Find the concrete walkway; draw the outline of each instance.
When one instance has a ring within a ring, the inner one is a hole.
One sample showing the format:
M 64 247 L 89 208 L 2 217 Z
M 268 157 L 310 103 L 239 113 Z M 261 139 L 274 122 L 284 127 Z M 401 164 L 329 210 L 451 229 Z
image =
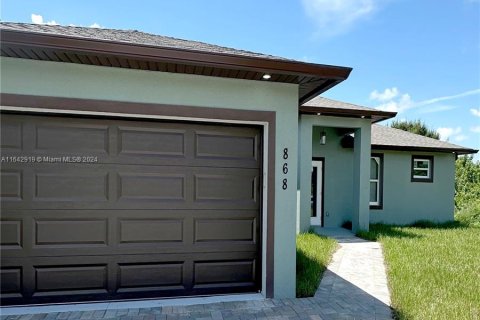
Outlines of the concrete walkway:
M 378 243 L 361 240 L 345 229 L 322 229 L 317 232 L 337 239 L 340 245 L 326 271 L 316 294 L 314 298 L 292 299 L 265 299 L 245 301 L 231 301 L 188 305 L 156 306 L 147 307 L 145 301 L 120 303 L 118 308 L 109 307 L 105 308 L 104 304 L 92 304 L 84 305 L 83 309 L 69 310 L 39 309 L 30 313 L 21 311 L 29 308 L 16 308 L 18 312 L 11 308 L 3 308 L 0 312 L 2 320 L 83 319 L 160 320 L 228 320 L 261 319 L 333 320 L 342 319 L 391 319 L 389 294 L 386 279 L 381 247 Z M 228 296 L 233 300 L 236 296 Z
M 349 230 L 338 228 L 319 228 L 314 231 L 320 234 L 337 239 L 340 248 L 333 255 L 332 260 L 324 274 L 319 287 L 315 296 L 323 310 L 336 310 L 338 314 L 346 318 L 353 317 L 360 319 L 391 319 L 390 298 L 382 249 L 381 245 L 377 242 L 367 241 L 354 236 Z

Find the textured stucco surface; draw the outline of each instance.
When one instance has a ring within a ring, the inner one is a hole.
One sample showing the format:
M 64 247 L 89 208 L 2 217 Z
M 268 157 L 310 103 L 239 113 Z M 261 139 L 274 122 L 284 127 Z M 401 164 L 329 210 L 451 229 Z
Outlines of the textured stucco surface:
M 276 298 L 295 297 L 295 229 L 298 126 L 298 85 L 200 76 L 92 66 L 64 63 L 29 60 L 2 57 L 0 61 L 1 65 L 1 92 L 19 94 L 118 101 L 151 103 L 175 105 L 251 110 L 276 111 L 276 141 L 267 143 L 275 143 L 276 155 L 276 185 L 268 188 L 275 188 L 276 199 L 275 206 L 275 234 L 274 275 L 275 273 L 274 294 Z M 289 171 L 285 176 L 282 171 L 284 148 L 288 148 L 290 156 L 288 160 Z M 290 188 L 283 190 L 281 182 L 286 177 L 290 182 Z
M 300 146 L 299 165 L 299 178 L 298 185 L 300 202 L 298 210 L 297 231 L 307 231 L 310 225 L 311 177 L 312 157 L 325 157 L 324 205 L 325 227 L 333 227 L 340 226 L 345 220 L 356 221 L 356 228 L 368 229 L 368 222 L 369 208 L 368 204 L 369 186 L 368 175 L 370 162 L 370 120 L 309 115 L 302 115 L 300 121 L 299 142 Z M 338 132 L 346 129 L 356 131 L 358 135 L 362 135 L 361 143 L 355 150 L 342 148 L 340 144 L 341 136 Z M 319 141 L 321 131 L 326 131 L 326 145 L 320 145 Z M 355 161 L 355 153 L 358 153 Z
M 452 221 L 454 217 L 454 190 L 455 168 L 455 158 L 454 154 L 448 153 L 403 152 L 383 151 L 375 150 L 375 153 L 384 153 L 384 176 L 383 199 L 383 210 L 371 210 L 370 218 L 371 222 L 382 222 L 392 224 L 409 224 L 419 220 L 428 220 L 438 222 Z M 434 174 L 432 183 L 422 182 L 411 182 L 411 159 L 412 155 L 429 155 L 434 157 Z
M 391 224 L 409 224 L 419 220 L 428 220 L 438 222 L 453 221 L 454 207 L 454 190 L 455 156 L 451 153 L 375 150 L 370 152 L 384 154 L 383 209 L 370 209 L 370 223 L 381 222 Z M 343 148 L 340 144 L 341 137 L 335 128 L 320 126 L 313 126 L 312 135 L 312 157 L 324 157 L 325 174 L 324 191 L 324 227 L 339 227 L 346 221 L 352 221 L 352 215 L 354 211 L 353 196 L 354 152 L 352 148 Z M 429 155 L 434 157 L 434 176 L 433 183 L 417 182 L 411 182 L 411 155 Z M 326 132 L 327 142 L 324 146 L 318 143 L 322 131 Z M 307 209 L 307 203 L 302 206 Z

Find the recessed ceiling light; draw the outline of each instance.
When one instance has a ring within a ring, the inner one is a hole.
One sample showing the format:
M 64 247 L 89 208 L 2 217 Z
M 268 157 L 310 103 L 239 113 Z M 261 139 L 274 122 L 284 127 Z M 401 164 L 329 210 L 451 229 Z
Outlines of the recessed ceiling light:
M 265 74 L 261 77 L 266 80 L 267 80 L 271 78 L 271 75 L 269 74 Z

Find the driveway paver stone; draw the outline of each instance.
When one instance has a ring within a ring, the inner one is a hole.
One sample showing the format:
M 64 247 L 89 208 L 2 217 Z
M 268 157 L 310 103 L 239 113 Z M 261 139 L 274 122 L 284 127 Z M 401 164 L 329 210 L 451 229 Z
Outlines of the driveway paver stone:
M 61 312 L 15 315 L 2 315 L 1 320 L 33 319 L 38 320 L 62 319 L 143 320 L 245 320 L 253 319 L 314 320 L 366 319 L 370 320 L 391 319 L 390 298 L 386 277 L 382 249 L 379 243 L 363 240 L 354 236 L 350 231 L 343 229 L 320 229 L 316 232 L 334 238 L 338 241 L 339 246 L 325 272 L 315 296 L 311 298 L 291 299 L 273 299 L 231 302 L 222 302 L 184 306 L 171 306 L 148 308 L 110 309 L 91 311 L 83 311 Z

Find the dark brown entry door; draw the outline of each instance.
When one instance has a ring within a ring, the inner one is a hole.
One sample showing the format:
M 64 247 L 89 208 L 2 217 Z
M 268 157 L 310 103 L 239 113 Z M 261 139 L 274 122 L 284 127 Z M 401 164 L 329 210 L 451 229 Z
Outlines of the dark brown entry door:
M 226 126 L 172 122 L 156 122 L 2 114 L 1 119 L 1 294 L 3 304 L 14 304 L 189 295 L 256 291 L 260 289 L 261 189 L 261 129 L 254 127 Z

